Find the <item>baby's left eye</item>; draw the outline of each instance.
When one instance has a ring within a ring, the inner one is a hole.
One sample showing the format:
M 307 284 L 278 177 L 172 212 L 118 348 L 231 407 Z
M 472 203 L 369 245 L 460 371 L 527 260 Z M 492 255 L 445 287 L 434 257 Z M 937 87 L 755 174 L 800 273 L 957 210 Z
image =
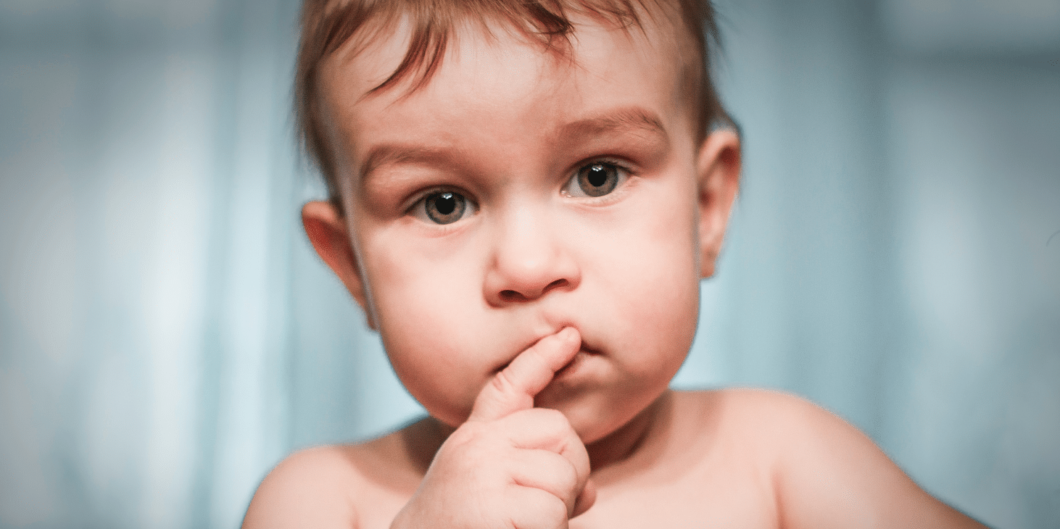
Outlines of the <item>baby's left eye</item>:
M 612 163 L 606 162 L 593 162 L 578 169 L 564 189 L 566 194 L 573 197 L 601 197 L 612 192 L 629 177 L 628 172 L 624 169 Z
M 461 193 L 443 190 L 430 193 L 422 198 L 414 204 L 410 211 L 413 216 L 430 223 L 441 225 L 451 224 L 474 214 L 476 209 L 475 204 L 468 199 Z

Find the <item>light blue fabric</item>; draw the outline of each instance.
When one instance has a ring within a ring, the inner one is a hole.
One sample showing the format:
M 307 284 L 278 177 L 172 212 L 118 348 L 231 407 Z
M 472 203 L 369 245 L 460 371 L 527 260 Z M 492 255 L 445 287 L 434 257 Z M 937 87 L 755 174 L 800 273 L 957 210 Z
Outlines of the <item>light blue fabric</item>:
M 0 0 L 0 527 L 236 527 L 257 483 L 286 453 L 305 446 L 362 439 L 392 428 L 422 412 L 392 375 L 379 343 L 339 282 L 320 264 L 300 231 L 298 205 L 322 193 L 295 151 L 289 106 L 298 6 L 290 0 L 80 1 Z M 675 387 L 766 386 L 804 394 L 862 428 L 926 489 L 994 526 L 1060 527 L 1060 235 L 1060 177 L 1060 4 L 1048 1 L 840 0 L 727 0 L 720 5 L 727 52 L 717 67 L 722 94 L 745 131 L 745 178 L 717 278 L 704 282 L 699 334 Z

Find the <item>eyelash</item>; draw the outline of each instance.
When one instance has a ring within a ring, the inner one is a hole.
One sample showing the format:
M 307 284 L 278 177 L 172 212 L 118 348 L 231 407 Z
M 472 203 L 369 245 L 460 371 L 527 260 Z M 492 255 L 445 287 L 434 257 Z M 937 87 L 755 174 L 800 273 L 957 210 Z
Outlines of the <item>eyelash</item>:
M 616 190 L 624 186 L 633 175 L 633 171 L 623 162 L 617 159 L 609 157 L 594 158 L 578 164 L 565 180 L 562 190 L 565 196 L 578 199 L 588 199 L 594 202 L 603 202 L 614 196 Z M 615 189 L 603 195 L 596 197 L 574 197 L 566 190 L 574 184 L 580 172 L 586 168 L 596 164 L 610 166 L 625 176 L 615 185 Z M 414 199 L 409 206 L 405 208 L 405 214 L 420 218 L 418 209 L 424 209 L 425 216 L 427 198 L 444 193 L 451 193 L 462 196 L 466 200 L 467 206 L 471 211 L 465 216 L 475 215 L 480 206 L 471 198 L 469 194 L 457 188 L 449 186 L 439 186 L 430 188 L 416 194 Z M 451 224 L 442 224 L 434 222 L 429 219 L 420 219 L 431 225 L 442 228 L 449 228 Z
M 430 225 L 440 228 L 450 228 L 452 224 L 455 224 L 476 213 L 479 208 L 478 204 L 470 198 L 469 194 L 457 188 L 446 186 L 440 186 L 429 188 L 415 195 L 416 198 L 411 203 L 405 210 L 405 215 L 413 216 Z M 449 223 L 441 223 L 432 221 L 427 210 L 427 202 L 431 197 L 444 194 L 449 193 L 454 195 L 458 195 L 463 198 L 464 206 L 468 211 L 464 212 L 459 219 Z
M 608 201 L 613 198 L 618 190 L 625 186 L 629 179 L 634 176 L 634 172 L 625 162 L 615 158 L 609 157 L 603 157 L 601 158 L 592 158 L 578 164 L 573 171 L 567 178 L 563 186 L 563 191 L 566 196 L 579 199 L 588 199 L 598 203 Z M 614 189 L 603 195 L 596 197 L 573 197 L 567 190 L 570 186 L 574 184 L 580 172 L 586 168 L 597 164 L 610 166 L 621 173 L 624 173 L 624 177 L 616 184 Z

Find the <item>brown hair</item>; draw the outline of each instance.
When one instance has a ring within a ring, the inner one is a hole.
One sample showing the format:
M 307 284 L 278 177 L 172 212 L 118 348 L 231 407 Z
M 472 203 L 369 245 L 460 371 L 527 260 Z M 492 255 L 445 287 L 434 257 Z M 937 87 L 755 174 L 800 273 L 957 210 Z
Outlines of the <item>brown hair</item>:
M 359 32 L 368 29 L 385 30 L 401 16 L 406 16 L 412 29 L 409 47 L 401 63 L 388 78 L 368 93 L 376 92 L 391 87 L 409 75 L 418 74 L 409 91 L 422 87 L 439 67 L 456 23 L 471 19 L 484 23 L 487 19 L 505 21 L 522 35 L 541 44 L 550 52 L 567 55 L 573 26 L 566 12 L 582 12 L 603 19 L 622 28 L 641 27 L 643 14 L 663 13 L 684 35 L 685 47 L 693 57 L 681 59 L 686 63 L 682 75 L 696 115 L 697 143 L 702 141 L 716 122 L 735 125 L 720 103 L 710 76 L 711 49 L 719 43 L 711 0 L 304 0 L 295 92 L 295 107 L 301 140 L 309 157 L 323 173 L 330 199 L 341 211 L 334 159 L 327 140 L 318 91 L 319 68 L 322 62 Z

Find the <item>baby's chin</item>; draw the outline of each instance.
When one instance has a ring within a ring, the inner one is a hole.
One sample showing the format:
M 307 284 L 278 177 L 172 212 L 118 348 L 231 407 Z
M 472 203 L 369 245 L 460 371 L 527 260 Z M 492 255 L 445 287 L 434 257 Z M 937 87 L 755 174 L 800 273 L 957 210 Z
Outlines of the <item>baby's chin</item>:
M 629 426 L 651 406 L 652 402 L 638 408 L 620 410 L 612 406 L 608 406 L 606 402 L 602 403 L 611 413 L 602 413 L 598 407 L 585 405 L 576 398 L 567 397 L 556 401 L 545 399 L 535 403 L 535 407 L 541 408 L 554 409 L 564 414 L 583 443 L 590 444 L 604 440 Z M 470 412 L 428 410 L 430 417 L 447 436 L 466 422 Z
M 579 437 L 587 445 L 607 441 L 611 438 L 625 436 L 627 430 L 641 430 L 643 419 L 651 415 L 650 410 L 666 391 L 665 386 L 658 391 L 640 395 L 638 400 L 630 397 L 618 398 L 601 393 L 586 392 L 580 395 L 544 392 L 535 403 L 539 407 L 555 409 L 564 414 Z

